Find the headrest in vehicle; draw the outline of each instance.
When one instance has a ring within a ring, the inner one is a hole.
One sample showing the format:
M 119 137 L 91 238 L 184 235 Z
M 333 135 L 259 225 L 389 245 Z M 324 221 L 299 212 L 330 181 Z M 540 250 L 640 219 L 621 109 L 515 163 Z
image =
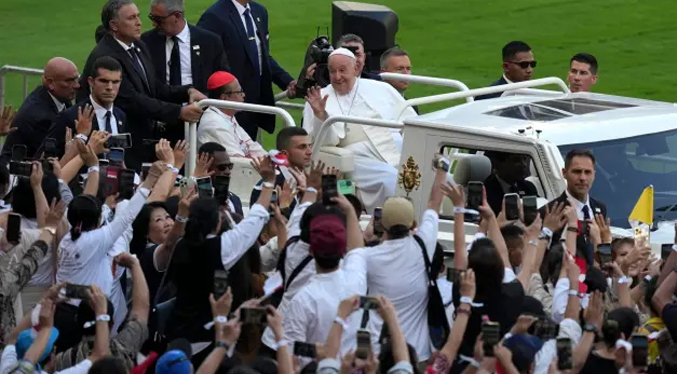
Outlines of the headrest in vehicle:
M 467 185 L 468 182 L 482 182 L 492 173 L 492 167 L 490 159 L 483 155 L 472 155 L 460 159 L 455 167 L 453 177 L 455 182 L 460 185 Z

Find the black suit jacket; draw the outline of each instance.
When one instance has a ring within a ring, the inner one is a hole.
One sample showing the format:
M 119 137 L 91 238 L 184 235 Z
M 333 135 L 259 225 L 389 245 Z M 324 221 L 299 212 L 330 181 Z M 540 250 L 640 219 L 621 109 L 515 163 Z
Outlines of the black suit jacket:
M 14 145 L 23 144 L 27 146 L 27 157 L 38 157 L 38 152 L 43 141 L 46 137 L 58 113 L 56 105 L 46 88 L 42 86 L 37 86 L 26 98 L 19 109 L 11 126 L 18 129 L 8 135 L 2 150 L 2 160 L 7 161 L 11 160 L 12 148 Z M 65 103 L 67 108 L 71 106 L 71 102 Z
M 499 92 L 499 93 L 490 94 L 477 96 L 476 95 L 475 100 L 479 100 L 495 98 L 500 97 L 502 96 L 503 92 Z M 492 83 L 490 86 L 496 86 L 508 84 L 508 83 L 503 76 L 500 79 Z
M 488 203 L 497 216 L 502 210 L 502 203 L 505 194 L 501 185 L 495 174 L 491 174 L 484 182 Z M 531 182 L 524 180 L 515 183 L 517 190 L 516 192 L 522 197 L 529 196 L 538 196 L 538 190 Z
M 66 128 L 71 128 L 73 136 L 76 134 L 75 127 L 75 121 L 78 117 L 78 109 L 83 108 L 87 105 L 91 105 L 91 101 L 89 98 L 82 101 L 68 109 L 62 112 L 58 115 L 49 131 L 49 135 L 46 137 L 53 138 L 57 141 L 57 149 L 60 155 L 63 155 L 65 151 L 65 138 Z M 127 133 L 127 124 L 125 111 L 115 106 L 113 108 L 113 114 L 117 123 L 118 133 Z M 94 131 L 99 130 L 99 125 L 96 115 L 95 115 L 92 122 L 92 130 Z M 105 123 L 102 127 L 105 129 Z
M 245 102 L 274 106 L 274 97 L 271 83 L 275 83 L 283 91 L 294 80 L 275 60 L 270 54 L 269 42 L 268 15 L 266 10 L 260 3 L 250 1 L 249 6 L 256 26 L 261 44 L 262 65 L 260 74 L 256 71 L 254 63 L 259 57 L 251 53 L 248 47 L 249 40 L 240 15 L 231 0 L 218 0 L 203 13 L 197 25 L 198 26 L 215 33 L 221 38 L 225 52 L 229 59 L 231 71 L 238 79 L 246 95 Z M 246 112 L 237 113 L 237 120 L 254 140 L 259 126 L 271 134 L 275 128 L 275 117 L 271 115 Z
M 86 78 L 92 74 L 92 66 L 98 57 L 107 56 L 112 57 L 119 61 L 122 66 L 122 80 L 115 104 L 127 114 L 128 128 L 132 135 L 134 147 L 126 152 L 126 162 L 128 167 L 140 170 L 140 164 L 146 159 L 152 159 L 152 152 L 144 149 L 142 140 L 148 138 L 156 138 L 155 121 L 170 123 L 180 118 L 181 103 L 189 101 L 188 86 L 180 86 L 172 87 L 158 80 L 150 55 L 149 49 L 143 41 L 136 41 L 134 45 L 142 61 L 146 76 L 146 80 L 142 79 L 143 72 L 137 70 L 130 55 L 111 34 L 106 34 L 91 52 L 86 63 L 81 76 L 80 89 L 78 93 L 78 101 L 85 100 L 90 95 Z
M 577 237 L 577 256 L 585 258 L 590 265 L 594 260 L 594 250 L 584 234 Z M 607 209 L 605 204 L 600 201 L 596 200 L 589 196 L 589 203 L 592 210 L 590 213 L 593 218 L 597 214 L 602 214 L 606 219 L 607 215 Z M 547 203 L 548 209 L 552 209 L 556 203 L 564 203 L 568 206 L 570 205 L 567 194 L 565 192 L 554 200 Z M 560 231 L 553 233 L 553 243 L 558 242 L 562 236 L 562 231 Z M 545 217 L 545 208 L 541 208 L 540 213 L 541 217 Z
M 227 58 L 220 38 L 214 33 L 192 25 L 188 25 L 190 33 L 191 45 L 191 56 L 192 86 L 201 92 L 207 95 L 207 81 L 212 74 L 217 71 L 230 71 Z M 141 38 L 143 42 L 147 45 L 151 53 L 152 60 L 157 79 L 162 82 L 167 82 L 167 75 L 166 36 L 157 30 L 151 30 L 144 33 Z

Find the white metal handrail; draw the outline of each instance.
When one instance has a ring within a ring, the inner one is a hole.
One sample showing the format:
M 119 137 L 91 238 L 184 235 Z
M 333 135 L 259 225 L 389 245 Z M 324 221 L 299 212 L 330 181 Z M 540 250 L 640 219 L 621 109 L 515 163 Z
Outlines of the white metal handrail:
M 413 75 L 384 72 L 379 74 L 383 80 L 394 80 L 415 83 L 439 86 L 450 87 L 456 88 L 460 91 L 469 91 L 470 89 L 462 82 L 458 80 L 417 75 Z M 468 96 L 465 101 L 470 102 L 474 101 L 474 96 Z
M 225 109 L 236 109 L 242 111 L 270 114 L 281 116 L 287 127 L 295 127 L 296 125 L 292 116 L 285 110 L 277 107 L 239 102 L 210 99 L 205 99 L 193 104 L 203 109 L 210 106 Z M 189 140 L 189 157 L 187 165 L 186 175 L 192 175 L 195 167 L 197 152 L 197 128 L 196 123 L 185 122 L 185 138 Z
M 274 97 L 275 103 L 276 106 L 285 109 L 302 110 L 305 108 L 305 104 L 286 101 L 283 100 L 288 98 L 287 97 L 287 92 L 286 90 L 284 91 L 279 93 Z
M 404 124 L 401 122 L 390 120 L 376 119 L 352 116 L 342 116 L 332 116 L 323 122 L 319 130 L 314 137 L 314 144 L 311 159 L 315 160 L 324 142 L 328 132 L 329 127 L 338 122 L 348 122 L 358 124 L 380 127 L 397 128 L 403 128 Z
M 14 66 L 10 65 L 5 65 L 0 68 L 0 108 L 4 107 L 6 95 L 6 85 L 5 76 L 9 73 L 18 73 L 23 75 L 23 100 L 29 95 L 28 76 L 42 76 L 44 72 L 42 69 L 38 69 Z
M 495 86 L 473 89 L 466 91 L 457 92 L 410 99 L 398 105 L 396 118 L 399 118 L 406 109 L 406 108 L 418 105 L 423 105 L 448 101 L 470 97 L 485 95 L 526 88 L 530 88 L 548 85 L 557 85 L 566 95 L 571 92 L 569 88 L 562 79 L 555 77 L 549 77 L 534 80 Z

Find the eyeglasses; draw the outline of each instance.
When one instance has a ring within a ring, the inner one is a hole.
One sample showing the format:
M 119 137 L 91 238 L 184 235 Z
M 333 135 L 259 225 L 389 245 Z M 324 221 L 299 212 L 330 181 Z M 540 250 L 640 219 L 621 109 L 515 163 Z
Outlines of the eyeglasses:
M 224 92 L 224 94 L 229 95 L 240 95 L 244 94 L 244 91 L 242 90 L 238 90 L 240 91 L 230 91 Z
M 220 164 L 216 166 L 216 169 L 220 171 L 232 170 L 234 166 L 234 164 L 232 163 L 223 163 L 225 164 Z
M 166 19 L 178 13 L 180 14 L 180 12 L 175 12 L 165 16 L 161 16 L 150 14 L 148 16 L 149 19 L 154 22 L 159 24 L 163 23 Z
M 534 61 L 524 61 L 518 62 L 514 61 L 510 61 L 510 63 L 517 65 L 521 68 L 523 69 L 527 69 L 528 67 L 535 68 L 537 65 L 537 61 L 533 60 Z

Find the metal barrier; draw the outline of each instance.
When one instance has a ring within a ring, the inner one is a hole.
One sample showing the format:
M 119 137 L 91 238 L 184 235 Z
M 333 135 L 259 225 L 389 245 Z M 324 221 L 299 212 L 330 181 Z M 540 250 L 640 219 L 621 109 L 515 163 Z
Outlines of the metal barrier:
M 296 127 L 295 122 L 291 115 L 285 110 L 281 108 L 270 106 L 238 102 L 209 99 L 205 99 L 193 104 L 203 109 L 210 106 L 213 107 L 227 109 L 237 109 L 243 111 L 278 115 L 282 117 L 287 127 Z M 192 175 L 195 166 L 197 151 L 197 128 L 196 123 L 185 122 L 184 134 L 189 141 L 189 156 L 186 173 L 186 175 Z
M 44 72 L 42 69 L 36 69 L 9 65 L 5 65 L 0 68 L 0 108 L 3 108 L 5 104 L 6 92 L 6 83 L 5 76 L 9 73 L 18 73 L 23 75 L 23 100 L 29 95 L 28 76 L 42 76 Z
M 460 91 L 469 91 L 470 89 L 462 82 L 458 80 L 434 77 L 393 73 L 380 73 L 381 78 L 384 80 L 394 80 L 431 85 L 449 87 L 457 88 Z M 468 96 L 465 101 L 470 102 L 474 101 L 474 96 Z
M 284 91 L 279 93 L 274 97 L 275 103 L 276 106 L 285 109 L 299 110 L 303 111 L 305 107 L 305 104 L 304 104 L 285 101 L 282 100 L 287 99 L 287 91 Z
M 497 93 L 519 89 L 536 87 L 548 85 L 558 85 L 565 95 L 571 93 L 569 87 L 564 83 L 562 79 L 555 77 L 549 77 L 540 79 L 533 80 L 496 86 L 485 87 L 471 90 L 424 97 L 411 99 L 408 100 L 398 106 L 397 115 L 395 118 L 399 118 L 407 107 L 411 107 L 417 105 L 422 105 L 454 100 L 483 95 Z
M 326 137 L 329 127 L 338 122 L 348 122 L 379 127 L 398 128 L 404 128 L 404 123 L 390 120 L 376 119 L 352 116 L 345 116 L 333 116 L 324 121 L 316 135 L 314 142 L 317 146 L 314 146 L 312 152 L 311 159 L 315 160 L 319 152 Z

